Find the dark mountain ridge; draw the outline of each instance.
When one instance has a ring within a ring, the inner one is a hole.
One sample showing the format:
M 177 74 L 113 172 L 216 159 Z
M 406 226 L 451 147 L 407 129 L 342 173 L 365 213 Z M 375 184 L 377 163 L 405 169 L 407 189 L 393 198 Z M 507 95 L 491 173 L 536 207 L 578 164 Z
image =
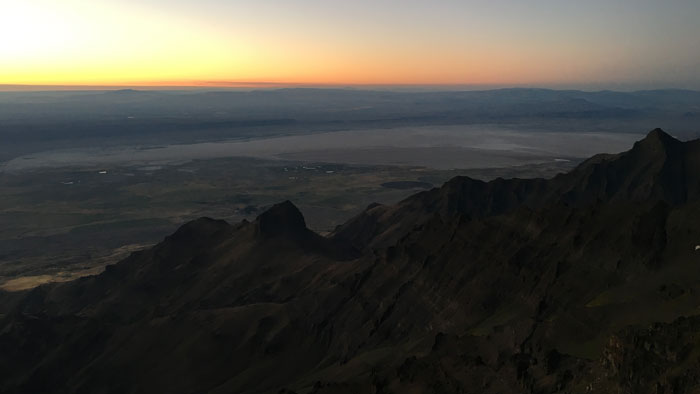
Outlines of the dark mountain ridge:
M 302 215 L 291 202 L 277 204 L 253 221 L 235 224 L 204 218 L 189 223 L 151 249 L 134 254 L 99 275 L 65 283 L 45 285 L 23 293 L 0 294 L 0 392 L 61 392 L 382 393 L 673 393 L 692 392 L 700 387 L 700 257 L 694 249 L 700 240 L 700 141 L 680 142 L 657 128 L 626 153 L 594 156 L 569 173 L 550 179 L 478 181 L 458 176 L 440 187 L 417 194 L 393 206 L 373 205 L 325 238 L 307 229 Z
M 536 209 L 558 204 L 564 204 L 576 207 L 588 206 L 600 202 L 608 203 L 623 202 L 648 202 L 661 201 L 674 205 L 700 199 L 700 140 L 682 143 L 660 129 L 655 129 L 649 133 L 630 150 L 616 155 L 597 155 L 585 161 L 571 172 L 558 175 L 552 179 L 497 179 L 487 182 L 464 177 L 455 177 L 441 187 L 413 195 L 395 206 L 389 207 L 374 205 L 336 230 L 334 237 L 354 241 L 353 236 L 368 238 L 368 232 L 386 237 L 388 227 L 400 228 L 399 235 L 409 226 L 437 213 L 445 217 L 460 214 L 472 217 L 484 217 L 507 213 L 521 207 Z M 363 248 L 366 240 L 355 244 Z M 359 231 L 356 226 L 364 226 L 365 230 Z

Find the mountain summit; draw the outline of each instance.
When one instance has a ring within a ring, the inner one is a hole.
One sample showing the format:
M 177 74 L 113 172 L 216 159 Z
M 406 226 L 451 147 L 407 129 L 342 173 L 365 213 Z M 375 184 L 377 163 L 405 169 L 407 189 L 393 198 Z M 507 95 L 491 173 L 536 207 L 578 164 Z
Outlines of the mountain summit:
M 657 128 L 649 132 L 644 139 L 640 141 L 640 144 L 651 144 L 656 143 L 660 144 L 664 146 L 668 146 L 670 144 L 681 144 L 681 142 L 670 135 L 661 129 Z
M 437 188 L 419 193 L 391 206 L 374 204 L 324 238 L 306 228 L 303 215 L 289 200 L 271 207 L 251 223 L 232 224 L 205 218 L 190 222 L 149 250 L 136 253 L 95 276 L 46 285 L 21 293 L 0 293 L 0 391 L 8 393 L 64 392 L 275 393 L 651 393 L 692 392 L 700 387 L 700 316 L 700 265 L 695 247 L 700 241 L 700 141 L 681 142 L 657 128 L 626 152 L 594 156 L 569 173 L 550 179 L 497 179 L 487 183 L 460 176 Z
M 259 233 L 262 237 L 271 237 L 284 234 L 291 235 L 299 234 L 308 230 L 303 216 L 295 205 L 288 200 L 281 203 L 274 205 L 258 217 L 256 221 L 258 227 Z

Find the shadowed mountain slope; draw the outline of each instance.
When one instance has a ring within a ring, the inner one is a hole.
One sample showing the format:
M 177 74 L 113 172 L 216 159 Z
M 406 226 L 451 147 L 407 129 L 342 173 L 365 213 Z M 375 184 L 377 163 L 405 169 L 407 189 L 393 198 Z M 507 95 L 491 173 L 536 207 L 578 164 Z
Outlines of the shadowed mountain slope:
M 700 200 L 700 139 L 684 143 L 675 139 L 660 129 L 655 129 L 629 151 L 614 155 L 597 155 L 586 161 L 569 173 L 559 175 L 552 179 L 498 179 L 486 182 L 465 177 L 455 177 L 441 187 L 414 195 L 394 206 L 373 205 L 353 219 L 336 229 L 333 237 L 350 241 L 361 247 L 379 243 L 398 229 L 396 236 L 400 236 L 407 228 L 436 214 L 446 217 L 460 213 L 471 217 L 485 217 L 508 213 L 520 207 L 536 209 L 557 204 L 563 204 L 579 207 L 589 206 L 598 202 L 648 202 L 663 201 L 670 204 L 681 204 L 690 200 Z M 391 243 L 396 237 L 389 237 Z
M 290 201 L 276 205 L 252 221 L 235 225 L 204 218 L 189 223 L 148 251 L 136 253 L 97 276 L 39 287 L 24 293 L 5 294 L 0 326 L 0 392 L 27 392 L 320 393 L 665 393 L 690 392 L 699 387 L 700 323 L 700 256 L 694 246 L 700 243 L 700 148 L 697 141 L 679 142 L 657 128 L 626 153 L 593 157 L 571 172 L 551 179 L 477 181 L 459 176 L 439 188 L 417 194 L 393 206 L 373 205 L 325 238 L 307 229 L 302 215 Z

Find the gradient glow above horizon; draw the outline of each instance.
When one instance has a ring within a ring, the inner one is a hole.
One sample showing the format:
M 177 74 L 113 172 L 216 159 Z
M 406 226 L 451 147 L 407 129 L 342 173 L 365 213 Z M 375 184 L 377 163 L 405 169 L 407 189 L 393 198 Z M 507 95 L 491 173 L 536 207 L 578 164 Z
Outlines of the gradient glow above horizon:
M 699 89 L 700 81 L 700 0 L 609 0 L 569 1 L 555 0 L 429 1 L 359 0 L 351 1 L 289 0 L 284 1 L 190 0 L 0 0 L 0 84 L 51 85 L 194 85 L 215 86 L 251 82 L 302 84 L 435 85 L 533 85 L 557 87 L 616 86 L 635 88 L 675 87 Z

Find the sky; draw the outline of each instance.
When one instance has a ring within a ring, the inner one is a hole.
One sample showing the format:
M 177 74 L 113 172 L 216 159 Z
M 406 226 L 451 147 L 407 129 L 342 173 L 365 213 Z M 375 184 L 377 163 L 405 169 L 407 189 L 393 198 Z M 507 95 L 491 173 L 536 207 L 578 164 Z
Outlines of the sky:
M 700 0 L 483 0 L 422 0 L 253 0 L 0 0 L 0 85 L 63 85 L 234 86 L 242 84 L 360 85 L 527 86 L 612 89 L 679 88 L 700 89 Z

